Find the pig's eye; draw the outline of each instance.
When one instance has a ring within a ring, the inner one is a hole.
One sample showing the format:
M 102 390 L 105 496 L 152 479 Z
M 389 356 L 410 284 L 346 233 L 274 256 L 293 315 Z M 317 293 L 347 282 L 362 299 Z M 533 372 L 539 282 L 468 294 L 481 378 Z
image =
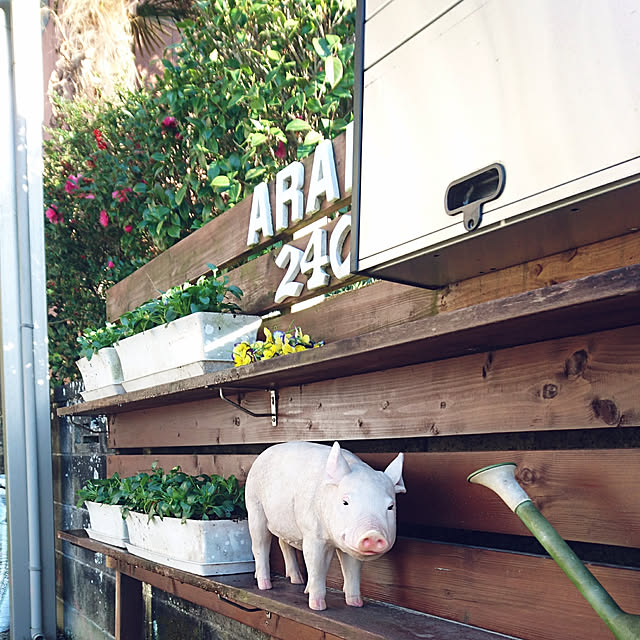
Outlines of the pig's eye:
M 349 504 L 349 502 L 345 499 L 344 498 L 342 502 L 344 506 L 348 506 Z
M 394 505 L 392 504 L 388 506 L 388 510 L 391 511 L 394 509 Z

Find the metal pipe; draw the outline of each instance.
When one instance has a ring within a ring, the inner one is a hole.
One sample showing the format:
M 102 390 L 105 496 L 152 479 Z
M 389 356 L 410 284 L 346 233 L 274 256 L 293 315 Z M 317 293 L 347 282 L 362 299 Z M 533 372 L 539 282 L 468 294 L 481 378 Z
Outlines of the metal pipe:
M 467 480 L 472 483 L 479 484 L 493 490 L 522 521 L 569 578 L 592 607 L 608 626 L 617 640 L 640 640 L 640 615 L 635 615 L 624 612 L 568 545 L 535 506 L 527 494 L 515 479 L 516 463 L 502 463 L 482 468 L 469 475 Z
M 41 135 L 42 117 L 41 57 L 35 44 L 41 41 L 38 0 L 0 2 L 0 20 L 7 39 L 2 48 L 6 52 L 7 76 L 7 141 L 9 145 L 7 191 L 11 204 L 0 211 L 7 240 L 3 245 L 2 303 L 3 313 L 12 316 L 12 329 L 3 321 L 3 344 L 11 340 L 11 368 L 3 367 L 11 375 L 3 377 L 4 395 L 11 394 L 11 412 L 4 416 L 6 432 L 14 442 L 19 432 L 23 451 L 8 447 L 9 491 L 15 508 L 17 490 L 27 493 L 19 510 L 26 506 L 26 519 L 14 509 L 10 511 L 12 592 L 17 583 L 14 579 L 28 566 L 29 597 L 25 599 L 23 590 L 12 594 L 12 632 L 24 638 L 27 624 L 31 640 L 44 640 L 45 635 L 53 636 L 55 621 L 53 570 L 53 527 L 47 520 L 53 516 L 51 506 L 49 402 L 47 376 L 46 316 L 43 224 Z M 28 607 L 28 623 L 20 614 Z M 46 584 L 42 579 L 46 564 Z M 18 557 L 27 561 L 15 563 Z

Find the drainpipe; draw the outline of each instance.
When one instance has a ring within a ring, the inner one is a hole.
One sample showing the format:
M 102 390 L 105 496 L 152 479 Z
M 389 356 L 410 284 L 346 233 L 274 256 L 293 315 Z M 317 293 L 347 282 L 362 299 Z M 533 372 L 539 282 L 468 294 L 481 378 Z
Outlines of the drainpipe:
M 11 624 L 13 637 L 26 637 L 28 625 L 30 640 L 45 640 L 45 625 L 49 638 L 55 637 L 55 592 L 53 584 L 53 528 L 48 380 L 47 376 L 46 315 L 42 191 L 42 90 L 40 13 L 38 0 L 0 0 L 0 59 L 5 61 L 0 80 L 4 86 L 1 124 L 5 124 L 5 156 L 0 158 L 0 170 L 6 174 L 0 182 L 5 202 L 0 208 L 3 238 L 1 243 L 0 303 L 2 307 L 3 364 L 2 369 L 3 414 L 7 468 L 7 498 L 9 513 L 12 617 Z M 43 617 L 43 592 L 46 598 L 47 613 Z M 43 584 L 43 564 L 46 565 L 46 579 Z M 24 597 L 28 582 L 28 603 Z M 48 556 L 43 563 L 43 551 Z M 25 580 L 25 566 L 29 572 Z
M 592 607 L 608 626 L 617 640 L 640 640 L 640 615 L 636 615 L 625 613 L 535 506 L 527 494 L 515 479 L 516 463 L 501 463 L 482 468 L 467 477 L 468 482 L 479 484 L 493 490 L 522 521 L 569 578 Z

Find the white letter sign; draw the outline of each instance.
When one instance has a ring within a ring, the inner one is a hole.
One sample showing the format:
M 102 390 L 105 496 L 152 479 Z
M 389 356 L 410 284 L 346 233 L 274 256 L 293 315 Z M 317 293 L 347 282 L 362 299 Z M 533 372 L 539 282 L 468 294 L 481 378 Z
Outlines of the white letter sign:
M 275 221 L 276 233 L 289 227 L 290 224 L 302 220 L 304 215 L 304 197 L 303 193 L 304 179 L 304 166 L 301 162 L 295 161 L 277 173 L 276 177 L 275 194 Z M 290 207 L 291 216 L 287 215 Z
M 273 236 L 273 231 L 271 209 L 269 198 L 269 191 L 267 183 L 262 182 L 254 188 L 252 202 L 247 241 L 247 246 L 256 245 L 259 241 L 259 234 L 261 231 L 265 238 Z
M 327 202 L 332 202 L 338 200 L 340 196 L 337 177 L 333 150 L 333 146 L 331 140 L 324 140 L 317 145 L 314 155 L 306 209 L 307 214 L 315 212 L 320 209 L 323 194 Z

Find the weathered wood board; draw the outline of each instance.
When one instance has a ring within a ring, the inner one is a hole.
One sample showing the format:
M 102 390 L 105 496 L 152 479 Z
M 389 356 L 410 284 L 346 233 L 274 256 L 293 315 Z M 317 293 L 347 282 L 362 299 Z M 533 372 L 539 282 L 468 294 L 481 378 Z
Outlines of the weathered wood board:
M 529 536 L 529 531 L 492 491 L 466 482 L 466 477 L 478 468 L 500 462 L 514 462 L 518 464 L 517 477 L 537 506 L 565 539 L 635 548 L 640 547 L 640 505 L 636 484 L 637 473 L 640 468 L 640 451 L 633 449 L 592 450 L 486 451 L 431 453 L 405 453 L 404 478 L 408 493 L 398 496 L 398 522 L 401 527 L 422 526 Z M 109 475 L 117 471 L 122 476 L 133 475 L 139 471 L 150 471 L 153 460 L 166 470 L 177 464 L 187 473 L 215 473 L 226 476 L 233 474 L 243 482 L 256 456 L 250 455 L 165 454 L 161 455 L 117 455 L 107 457 L 107 471 Z M 358 454 L 370 465 L 382 471 L 397 452 Z
M 394 369 L 392 374 L 387 370 L 280 389 L 278 396 L 278 426 L 273 428 L 269 419 L 250 417 L 212 395 L 212 399 L 116 414 L 110 418 L 110 446 L 114 448 L 181 446 L 278 442 L 290 440 L 316 440 L 388 438 L 630 426 L 640 425 L 640 327 L 634 326 L 614 330 L 555 340 Z M 268 411 L 268 394 L 264 392 L 246 393 L 242 405 L 256 412 Z

